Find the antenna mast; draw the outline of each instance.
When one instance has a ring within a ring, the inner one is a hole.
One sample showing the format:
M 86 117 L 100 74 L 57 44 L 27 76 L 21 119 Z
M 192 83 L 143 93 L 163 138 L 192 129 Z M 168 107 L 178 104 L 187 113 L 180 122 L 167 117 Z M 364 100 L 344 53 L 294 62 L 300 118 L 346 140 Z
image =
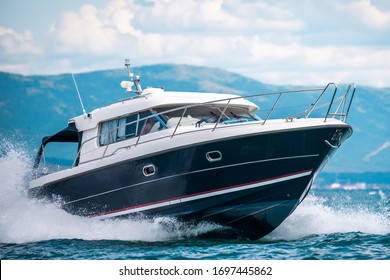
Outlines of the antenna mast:
M 131 66 L 130 59 L 125 59 L 125 65 L 127 69 L 130 80 L 129 82 L 125 81 L 122 81 L 121 83 L 121 87 L 126 89 L 127 92 L 131 92 L 136 93 L 140 95 L 142 92 L 142 88 L 140 84 L 140 76 L 138 75 L 137 74 L 134 78 L 134 74 L 131 72 L 130 67 Z M 132 87 L 134 84 L 136 87 L 135 91 L 134 89 L 133 91 Z
M 81 106 L 82 108 L 84 118 L 85 117 L 87 116 L 82 100 L 77 84 L 74 76 L 73 71 L 71 71 L 71 73 L 75 87 L 78 95 Z
M 130 74 L 130 68 L 131 62 L 130 64 L 130 59 L 125 59 L 125 65 L 127 68 L 128 74 L 131 79 L 132 77 L 131 73 L 132 74 L 131 72 Z

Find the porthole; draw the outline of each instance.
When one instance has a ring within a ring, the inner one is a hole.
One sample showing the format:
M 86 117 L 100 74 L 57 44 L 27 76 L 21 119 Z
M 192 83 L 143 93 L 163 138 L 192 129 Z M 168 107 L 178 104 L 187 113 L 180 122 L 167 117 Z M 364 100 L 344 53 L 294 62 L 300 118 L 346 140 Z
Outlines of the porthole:
M 148 165 L 147 165 L 143 167 L 143 172 L 144 176 L 151 176 L 155 174 L 155 166 L 152 164 Z
M 213 162 L 220 161 L 222 159 L 222 155 L 221 152 L 217 151 L 211 151 L 206 153 L 206 157 L 208 161 Z

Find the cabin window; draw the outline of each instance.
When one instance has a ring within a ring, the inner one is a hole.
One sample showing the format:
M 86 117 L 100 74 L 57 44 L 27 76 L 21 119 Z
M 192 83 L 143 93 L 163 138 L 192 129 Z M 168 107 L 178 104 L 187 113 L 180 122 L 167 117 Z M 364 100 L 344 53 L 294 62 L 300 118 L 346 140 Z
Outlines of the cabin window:
M 216 123 L 219 119 L 221 123 L 228 124 L 232 124 L 255 121 L 260 119 L 254 114 L 249 112 L 244 108 L 234 107 L 230 107 L 226 108 L 222 106 L 201 105 L 197 106 L 190 106 L 184 110 L 182 109 L 175 110 L 171 107 L 163 107 L 159 108 L 160 112 L 168 111 L 164 115 L 168 118 L 167 123 L 168 127 L 175 127 L 180 120 L 180 126 L 190 126 L 198 124 Z
M 161 116 L 157 116 L 155 112 L 151 111 L 146 111 L 138 114 L 127 116 L 122 117 L 112 120 L 106 121 L 101 123 L 100 128 L 100 134 L 99 141 L 100 145 L 106 145 L 120 141 L 157 131 L 163 128 L 167 128 L 166 124 Z
M 134 115 L 132 116 L 124 117 L 117 119 L 106 121 L 101 124 L 100 135 L 100 145 L 106 145 L 134 137 L 136 136 L 136 132 L 137 122 L 138 115 Z
M 103 123 L 102 123 L 101 127 L 100 144 L 102 145 L 106 145 L 111 143 L 116 142 L 117 134 L 117 128 L 118 120 L 113 120 L 111 121 L 107 121 Z

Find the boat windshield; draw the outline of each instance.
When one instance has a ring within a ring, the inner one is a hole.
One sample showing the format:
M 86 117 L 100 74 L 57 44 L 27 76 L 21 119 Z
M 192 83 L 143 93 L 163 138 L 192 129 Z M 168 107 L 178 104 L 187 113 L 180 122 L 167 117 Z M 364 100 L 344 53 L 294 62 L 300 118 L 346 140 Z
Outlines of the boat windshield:
M 246 109 L 237 107 L 231 107 L 223 108 L 226 106 L 204 105 L 201 106 L 191 106 L 183 109 L 177 110 L 172 109 L 168 107 L 156 109 L 157 112 L 162 112 L 167 120 L 167 126 L 169 127 L 176 124 L 180 121 L 180 125 L 192 125 L 195 123 L 215 123 L 219 120 L 221 123 L 230 124 L 260 120 L 256 115 L 252 113 L 248 113 Z

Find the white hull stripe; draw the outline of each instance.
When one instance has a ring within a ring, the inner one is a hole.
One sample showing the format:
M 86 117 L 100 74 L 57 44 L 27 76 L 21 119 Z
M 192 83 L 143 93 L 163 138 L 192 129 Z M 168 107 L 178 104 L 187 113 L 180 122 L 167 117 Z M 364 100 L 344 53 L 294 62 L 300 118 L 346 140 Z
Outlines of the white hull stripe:
M 158 208 L 172 205 L 182 203 L 203 199 L 235 192 L 242 191 L 259 187 L 272 184 L 286 181 L 308 176 L 312 173 L 312 169 L 298 172 L 258 181 L 253 182 L 245 184 L 236 185 L 217 189 L 174 198 L 148 203 L 120 209 L 90 216 L 90 217 L 95 218 L 103 219 L 107 218 L 111 218 L 123 215 L 135 213 Z

